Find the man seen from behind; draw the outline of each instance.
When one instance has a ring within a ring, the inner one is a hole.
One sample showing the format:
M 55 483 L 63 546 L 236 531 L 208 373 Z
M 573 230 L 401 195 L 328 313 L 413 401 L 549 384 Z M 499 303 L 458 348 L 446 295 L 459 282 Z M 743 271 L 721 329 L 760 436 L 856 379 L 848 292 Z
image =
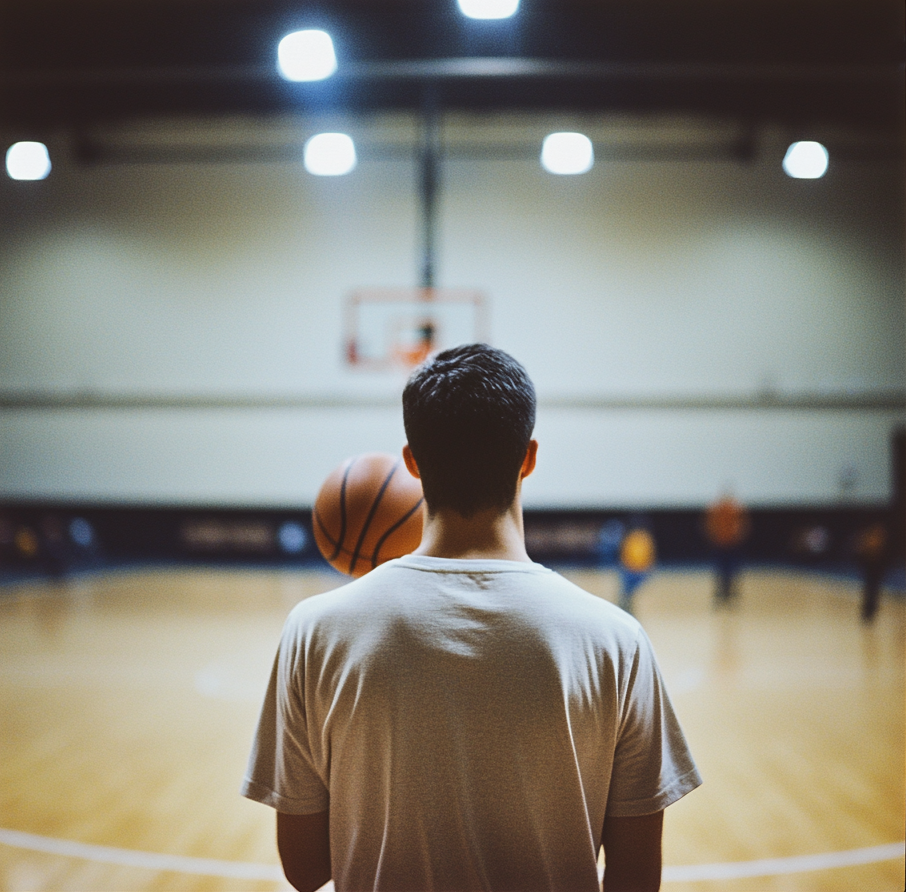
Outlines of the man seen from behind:
M 300 891 L 315 890 L 332 878 L 338 892 L 466 890 L 593 892 L 600 889 L 596 860 L 603 844 L 606 861 L 604 892 L 650 892 L 660 887 L 662 811 L 701 782 L 661 679 L 649 640 L 638 622 L 619 608 L 580 589 L 528 557 L 524 546 L 521 483 L 535 468 L 535 391 L 523 367 L 507 354 L 479 343 L 444 351 L 414 371 L 403 394 L 406 466 L 422 483 L 427 508 L 423 537 L 417 552 L 381 565 L 360 579 L 297 604 L 286 621 L 242 793 L 277 810 L 278 847 L 287 878 Z

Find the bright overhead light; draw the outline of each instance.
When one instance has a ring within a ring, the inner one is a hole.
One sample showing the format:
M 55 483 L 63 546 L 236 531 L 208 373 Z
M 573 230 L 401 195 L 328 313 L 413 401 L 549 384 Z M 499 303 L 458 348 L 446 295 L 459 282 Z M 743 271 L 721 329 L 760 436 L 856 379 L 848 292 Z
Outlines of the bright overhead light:
M 278 44 L 278 68 L 283 77 L 292 81 L 315 81 L 325 79 L 337 70 L 337 62 L 331 37 L 325 31 L 310 29 L 297 31 L 286 35 Z
M 347 174 L 355 168 L 357 161 L 354 143 L 348 135 L 341 133 L 321 133 L 310 138 L 304 145 L 304 166 L 309 173 L 320 176 L 338 176 Z
M 458 0 L 458 4 L 461 11 L 465 16 L 475 19 L 502 19 L 511 17 L 518 10 L 519 0 Z
M 828 166 L 829 156 L 826 149 L 822 144 L 812 141 L 800 141 L 789 146 L 783 161 L 783 168 L 787 175 L 793 178 L 816 179 L 824 175 Z
M 594 161 L 593 147 L 589 138 L 583 134 L 574 132 L 559 132 L 550 134 L 543 141 L 541 156 L 541 163 L 545 170 L 551 173 L 563 175 L 572 175 L 585 173 L 592 168 Z
M 45 179 L 51 171 L 51 163 L 47 148 L 43 143 L 28 141 L 14 143 L 6 152 L 6 167 L 8 175 L 15 180 L 32 181 Z

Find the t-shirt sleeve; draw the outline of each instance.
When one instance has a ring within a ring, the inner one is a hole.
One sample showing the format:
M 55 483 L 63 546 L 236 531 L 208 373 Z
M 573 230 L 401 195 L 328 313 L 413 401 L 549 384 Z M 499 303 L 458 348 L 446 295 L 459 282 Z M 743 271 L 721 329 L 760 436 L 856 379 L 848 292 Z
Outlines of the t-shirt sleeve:
M 665 808 L 701 784 L 701 779 L 667 693 L 648 637 L 640 627 L 628 679 L 615 752 L 607 809 L 607 815 L 622 817 L 652 814 Z
M 328 789 L 316 769 L 311 751 L 303 696 L 304 666 L 297 641 L 288 624 L 275 660 L 253 743 L 247 771 L 240 792 L 248 798 L 270 806 L 281 812 L 291 814 L 311 814 L 327 810 L 329 803 Z

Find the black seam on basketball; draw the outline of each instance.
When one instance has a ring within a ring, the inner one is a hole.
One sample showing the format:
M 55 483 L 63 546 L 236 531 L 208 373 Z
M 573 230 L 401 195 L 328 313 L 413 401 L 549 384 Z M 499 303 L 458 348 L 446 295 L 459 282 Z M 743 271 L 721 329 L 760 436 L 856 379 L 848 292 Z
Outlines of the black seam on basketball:
M 346 548 L 341 548 L 338 557 L 333 560 L 336 561 L 340 561 L 344 559 L 348 560 L 352 557 L 353 553 L 350 549 Z
M 336 548 L 341 548 L 341 545 L 330 535 L 316 508 L 313 513 L 313 516 L 321 532 L 327 540 L 330 545 Z
M 371 505 L 369 512 L 363 525 L 352 558 L 349 571 L 351 575 L 359 558 L 366 534 L 380 502 L 394 474 L 401 463 L 402 459 L 398 459 L 388 473 Z
M 420 498 L 417 503 L 382 535 L 375 547 L 371 559 L 373 570 L 378 564 L 378 555 L 381 548 L 389 536 L 407 521 L 422 504 L 424 499 Z
M 348 476 L 355 460 L 353 459 L 346 467 L 341 484 L 340 497 L 340 513 L 341 517 L 340 530 L 337 542 L 335 544 L 335 551 L 328 560 L 331 562 L 337 558 L 342 550 L 343 543 L 345 538 L 347 522 L 345 501 L 346 497 L 346 488 Z

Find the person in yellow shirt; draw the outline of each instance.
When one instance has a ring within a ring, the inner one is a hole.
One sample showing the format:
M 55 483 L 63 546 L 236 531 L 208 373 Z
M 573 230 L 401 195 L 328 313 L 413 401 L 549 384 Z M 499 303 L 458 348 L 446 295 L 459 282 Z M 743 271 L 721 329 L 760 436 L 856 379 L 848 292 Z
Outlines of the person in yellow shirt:
M 620 546 L 620 571 L 621 587 L 618 605 L 629 614 L 633 614 L 633 597 L 637 589 L 651 572 L 656 560 L 656 549 L 654 539 L 646 524 L 640 520 L 630 524 Z

